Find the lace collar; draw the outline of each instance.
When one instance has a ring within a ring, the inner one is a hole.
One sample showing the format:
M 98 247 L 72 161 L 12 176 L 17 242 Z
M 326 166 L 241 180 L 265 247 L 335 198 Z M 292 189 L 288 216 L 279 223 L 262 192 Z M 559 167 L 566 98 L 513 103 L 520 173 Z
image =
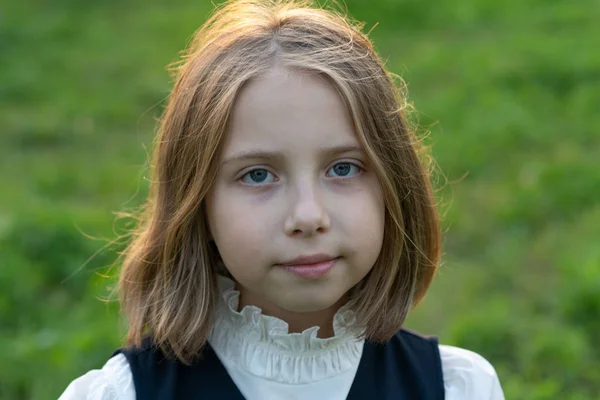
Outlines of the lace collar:
M 288 323 L 276 317 L 263 315 L 261 309 L 255 306 L 246 306 L 238 312 L 238 308 L 240 292 L 234 289 L 234 281 L 220 275 L 219 280 L 221 295 L 216 315 L 215 325 L 209 340 L 210 344 L 221 358 L 225 358 L 230 363 L 254 375 L 284 383 L 307 383 L 325 379 L 344 372 L 358 365 L 362 352 L 364 341 L 357 339 L 357 332 L 352 329 L 355 319 L 354 312 L 345 306 L 341 307 L 335 315 L 333 322 L 334 336 L 329 338 L 317 338 L 319 327 L 315 326 L 307 329 L 300 333 L 288 333 Z

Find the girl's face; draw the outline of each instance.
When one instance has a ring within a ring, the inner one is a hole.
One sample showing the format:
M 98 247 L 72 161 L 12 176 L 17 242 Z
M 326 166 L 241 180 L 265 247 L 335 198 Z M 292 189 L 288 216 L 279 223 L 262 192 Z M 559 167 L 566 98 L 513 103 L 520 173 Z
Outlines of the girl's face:
M 227 138 L 221 155 L 218 176 L 207 198 L 207 213 L 210 230 L 224 263 L 236 281 L 241 294 L 240 305 L 253 304 L 262 308 L 264 313 L 276 316 L 337 310 L 345 300 L 345 294 L 371 270 L 382 248 L 385 209 L 380 185 L 375 173 L 371 172 L 365 155 L 357 139 L 348 113 L 337 91 L 320 76 L 275 69 L 252 81 L 241 90 L 234 106 Z M 314 264 L 290 269 L 286 265 Z

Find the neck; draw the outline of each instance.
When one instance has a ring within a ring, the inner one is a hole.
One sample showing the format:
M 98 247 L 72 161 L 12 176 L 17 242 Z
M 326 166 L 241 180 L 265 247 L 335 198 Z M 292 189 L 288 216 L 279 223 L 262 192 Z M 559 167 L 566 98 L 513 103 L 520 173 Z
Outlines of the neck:
M 295 312 L 284 309 L 253 294 L 237 286 L 237 288 L 240 292 L 238 311 L 247 305 L 252 305 L 261 308 L 263 315 L 272 316 L 283 320 L 288 323 L 289 329 L 289 333 L 300 333 L 309 328 L 316 326 L 320 326 L 317 337 L 322 338 L 334 337 L 333 322 L 334 315 L 345 302 L 345 297 L 338 300 L 334 305 L 322 310 L 307 312 Z

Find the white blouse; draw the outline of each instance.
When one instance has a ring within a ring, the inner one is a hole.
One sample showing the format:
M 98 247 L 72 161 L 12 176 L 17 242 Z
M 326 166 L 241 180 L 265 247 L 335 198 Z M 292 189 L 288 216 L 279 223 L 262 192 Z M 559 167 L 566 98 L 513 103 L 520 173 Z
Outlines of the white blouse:
M 364 341 L 358 340 L 348 327 L 352 326 L 354 315 L 350 309 L 343 307 L 336 313 L 333 324 L 334 336 L 326 339 L 317 338 L 318 327 L 312 327 L 300 333 L 288 333 L 288 324 L 281 319 L 264 315 L 258 307 L 246 306 L 238 312 L 239 291 L 235 291 L 233 280 L 223 277 L 219 280 L 222 288 L 222 300 L 219 304 L 214 329 L 208 341 L 243 396 L 249 400 L 264 400 L 275 399 L 300 400 L 317 399 L 342 400 L 346 398 L 356 374 L 362 353 Z M 439 345 L 446 400 L 505 400 L 495 369 L 486 359 L 476 353 L 452 346 Z M 135 400 L 135 389 L 129 364 L 122 353 L 106 361 L 102 369 L 90 371 L 71 382 L 58 400 Z

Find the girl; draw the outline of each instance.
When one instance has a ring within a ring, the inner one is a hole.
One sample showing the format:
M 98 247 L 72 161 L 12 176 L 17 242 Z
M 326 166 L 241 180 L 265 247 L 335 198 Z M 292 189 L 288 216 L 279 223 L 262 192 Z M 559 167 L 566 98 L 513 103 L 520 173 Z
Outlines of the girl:
M 504 399 L 494 368 L 481 356 L 402 329 L 407 312 L 423 298 L 440 262 L 440 228 L 428 172 L 419 159 L 421 148 L 405 117 L 406 103 L 365 35 L 341 15 L 289 1 L 247 1 L 230 2 L 215 13 L 198 32 L 177 75 L 156 143 L 151 193 L 142 222 L 125 254 L 119 285 L 121 305 L 128 322 L 127 346 L 116 351 L 101 370 L 93 370 L 72 382 L 60 399 L 253 399 Z

